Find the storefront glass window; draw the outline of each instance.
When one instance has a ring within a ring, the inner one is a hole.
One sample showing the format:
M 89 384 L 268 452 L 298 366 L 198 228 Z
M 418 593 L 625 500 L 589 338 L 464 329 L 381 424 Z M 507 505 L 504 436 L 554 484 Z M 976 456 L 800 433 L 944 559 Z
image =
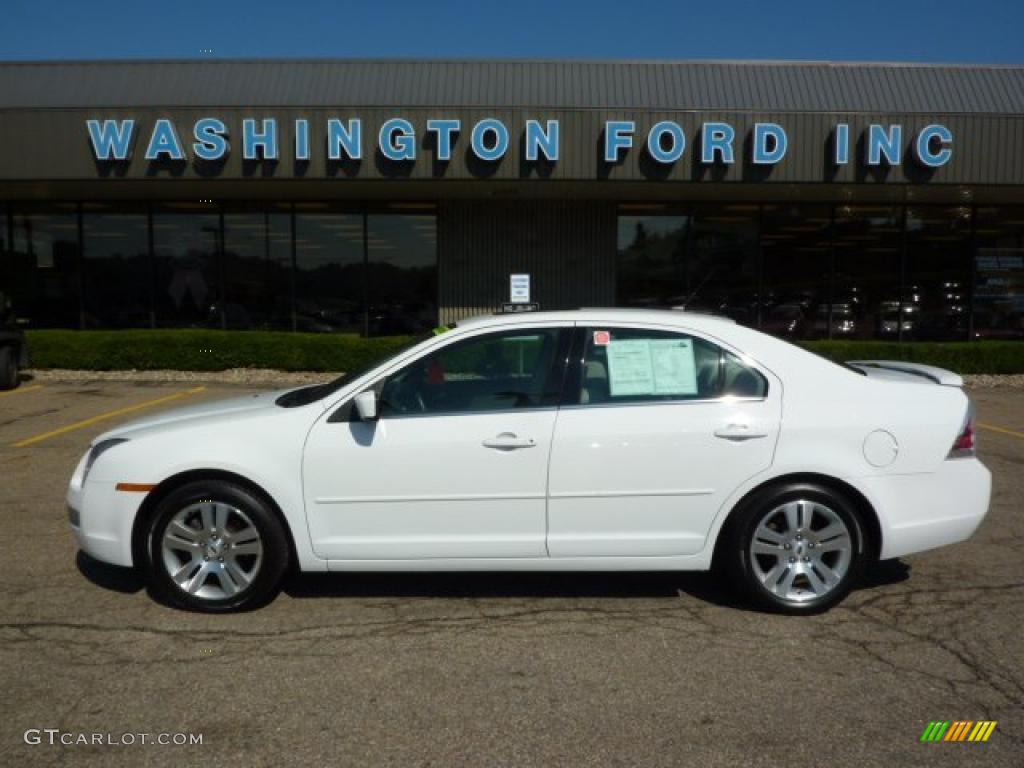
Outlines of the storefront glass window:
M 437 325 L 437 267 L 436 218 L 432 215 L 369 214 L 367 220 L 367 293 L 368 331 L 372 335 L 416 334 Z
M 694 213 L 688 253 L 685 289 L 686 295 L 682 303 L 688 309 L 710 311 L 730 317 L 739 323 L 756 327 L 758 323 L 758 205 L 700 206 Z
M 883 309 L 880 332 L 886 338 L 937 340 L 966 340 L 968 336 L 971 212 L 969 207 L 912 206 L 907 209 L 907 249 L 902 312 L 894 305 Z
M 811 338 L 893 338 L 886 331 L 886 322 L 892 309 L 900 307 L 900 269 L 902 249 L 902 210 L 894 206 L 838 206 L 835 213 L 835 266 L 832 303 L 819 304 L 811 325 Z
M 148 255 L 148 218 L 145 211 L 99 204 L 84 204 L 83 209 L 83 242 L 84 328 L 118 328 L 149 327 L 152 322 L 152 303 L 151 268 Z
M 163 327 L 223 327 L 220 269 L 220 218 L 211 206 L 180 204 L 158 209 L 153 216 L 153 231 L 156 325 Z
M 680 304 L 685 300 L 687 230 L 690 218 L 684 215 L 620 215 L 618 219 L 617 302 L 619 306 L 662 308 Z
M 1024 339 L 1024 207 L 1007 207 L 980 207 L 976 209 L 974 266 L 973 337 L 977 339 Z
M 295 322 L 298 331 L 363 333 L 365 329 L 364 290 L 363 215 L 356 213 L 311 212 L 307 209 L 298 209 L 295 216 L 296 264 L 296 287 Z
M 829 304 L 829 279 L 831 252 L 831 210 L 827 205 L 766 205 L 762 211 L 761 244 L 763 267 L 761 330 L 781 337 L 801 339 L 809 338 L 813 333 L 819 307 Z
M 16 316 L 27 319 L 32 327 L 54 327 L 79 328 L 81 321 L 77 204 L 69 203 L 42 208 L 12 210 L 13 238 L 12 247 L 5 257 L 5 290 L 9 292 Z
M 227 329 L 293 330 L 292 301 L 291 220 L 289 212 L 231 212 L 224 214 L 224 257 L 225 295 L 223 304 L 224 324 Z
M 13 305 L 14 273 L 14 261 L 8 247 L 8 229 L 9 221 L 6 206 L 0 202 L 0 326 L 8 322 L 12 322 L 16 316 Z

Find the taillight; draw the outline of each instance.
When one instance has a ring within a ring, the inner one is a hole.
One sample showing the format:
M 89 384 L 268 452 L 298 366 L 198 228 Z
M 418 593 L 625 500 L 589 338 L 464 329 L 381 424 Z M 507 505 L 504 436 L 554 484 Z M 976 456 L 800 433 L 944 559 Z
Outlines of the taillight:
M 947 458 L 952 458 L 973 457 L 976 453 L 976 438 L 975 415 L 973 403 L 969 401 L 967 411 L 962 425 L 959 434 L 952 447 Z

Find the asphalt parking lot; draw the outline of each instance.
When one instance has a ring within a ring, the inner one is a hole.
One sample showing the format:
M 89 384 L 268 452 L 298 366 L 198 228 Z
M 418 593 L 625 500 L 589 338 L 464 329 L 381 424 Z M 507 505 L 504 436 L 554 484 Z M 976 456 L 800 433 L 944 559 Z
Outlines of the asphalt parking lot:
M 768 616 L 741 609 L 709 576 L 694 574 L 337 575 L 295 578 L 276 602 L 256 613 L 217 617 L 177 612 L 152 601 L 137 576 L 80 557 L 66 526 L 63 493 L 74 465 L 92 437 L 117 423 L 154 410 L 249 391 L 210 384 L 25 381 L 14 393 L 0 395 L 0 627 L 0 678 L 5 700 L 0 746 L 6 765 L 238 765 L 629 766 L 694 765 L 1021 766 L 1024 753 L 1024 390 L 977 390 L 983 459 L 994 473 L 995 495 L 990 515 L 972 541 L 875 567 L 867 584 L 829 614 L 804 619 Z M 25 730 L 50 728 L 74 734 L 201 733 L 202 745 L 27 745 Z M 921 732 L 931 720 L 999 721 L 987 743 L 920 743 Z

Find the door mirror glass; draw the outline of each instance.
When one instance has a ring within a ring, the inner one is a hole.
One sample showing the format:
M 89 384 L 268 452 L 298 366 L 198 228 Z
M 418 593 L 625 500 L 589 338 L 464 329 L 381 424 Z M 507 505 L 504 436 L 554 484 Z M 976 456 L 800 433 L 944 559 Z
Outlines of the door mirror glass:
M 377 401 L 375 392 L 372 390 L 367 390 L 356 395 L 354 399 L 355 408 L 361 421 L 370 422 L 377 420 L 378 416 L 377 411 Z

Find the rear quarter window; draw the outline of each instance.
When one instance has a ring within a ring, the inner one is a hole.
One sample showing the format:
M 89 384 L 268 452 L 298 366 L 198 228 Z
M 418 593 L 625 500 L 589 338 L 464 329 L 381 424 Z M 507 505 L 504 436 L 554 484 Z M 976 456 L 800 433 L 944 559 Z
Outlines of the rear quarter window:
M 737 356 L 706 340 L 690 335 L 655 330 L 595 327 L 586 329 L 583 356 L 576 402 L 581 405 L 712 399 L 728 396 L 748 398 L 763 398 L 767 393 L 767 381 L 761 373 L 743 363 Z

